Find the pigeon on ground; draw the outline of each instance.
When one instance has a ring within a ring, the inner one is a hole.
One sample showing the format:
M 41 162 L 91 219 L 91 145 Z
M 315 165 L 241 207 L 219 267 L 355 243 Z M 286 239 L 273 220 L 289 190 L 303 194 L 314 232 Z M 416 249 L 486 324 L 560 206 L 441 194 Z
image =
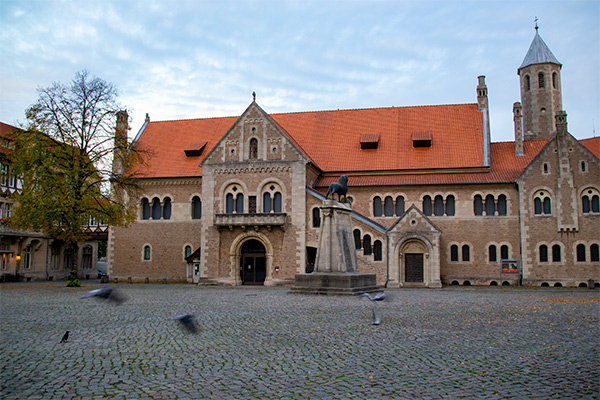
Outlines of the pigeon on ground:
M 66 331 L 66 332 L 63 336 L 60 342 L 60 343 L 64 343 L 68 341 L 69 333 L 69 331 Z
M 383 292 L 379 292 L 374 295 L 371 295 L 371 293 L 362 293 L 361 296 L 367 297 L 369 300 L 374 301 L 381 301 L 385 299 L 386 297 L 385 293 Z
M 89 292 L 86 295 L 82 296 L 82 299 L 86 298 L 95 297 L 113 302 L 119 305 L 126 301 L 126 297 L 119 291 L 110 287 L 104 287 L 106 288 L 96 289 Z
M 194 315 L 190 314 L 182 314 L 184 315 L 180 315 L 173 318 L 174 320 L 178 320 L 187 331 L 194 334 L 198 333 L 199 329 L 199 328 L 196 322 Z

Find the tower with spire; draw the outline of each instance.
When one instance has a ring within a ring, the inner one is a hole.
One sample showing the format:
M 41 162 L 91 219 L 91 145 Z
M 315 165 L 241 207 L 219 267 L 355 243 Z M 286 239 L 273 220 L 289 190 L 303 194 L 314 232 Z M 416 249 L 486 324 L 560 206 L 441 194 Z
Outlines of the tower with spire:
M 562 110 L 561 71 L 562 65 L 552 53 L 539 34 L 539 28 L 536 21 L 535 30 L 535 36 L 521 65 L 517 70 L 520 77 L 520 87 L 524 137 L 525 140 L 538 139 L 550 139 L 555 132 L 554 121 L 556 112 Z

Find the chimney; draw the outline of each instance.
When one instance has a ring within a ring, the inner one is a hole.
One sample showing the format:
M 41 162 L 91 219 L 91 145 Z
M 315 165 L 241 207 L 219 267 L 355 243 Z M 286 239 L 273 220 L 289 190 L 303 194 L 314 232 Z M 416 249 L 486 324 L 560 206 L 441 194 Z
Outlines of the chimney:
M 515 156 L 523 156 L 524 154 L 523 140 L 522 123 L 522 108 L 520 102 L 515 102 L 513 105 L 513 119 L 514 123 L 515 143 Z
M 557 134 L 561 135 L 562 134 L 563 135 L 567 133 L 567 113 L 563 110 L 556 112 L 555 118 L 555 122 Z
M 483 150 L 484 166 L 491 166 L 491 143 L 490 122 L 489 118 L 488 95 L 487 87 L 485 83 L 485 76 L 478 76 L 477 97 L 478 107 L 478 111 L 482 112 L 483 116 Z
M 117 111 L 116 118 L 117 118 L 114 142 L 114 154 L 112 170 L 113 175 L 119 175 L 123 173 L 125 152 L 127 148 L 127 134 L 129 129 L 128 120 L 128 114 L 126 110 Z

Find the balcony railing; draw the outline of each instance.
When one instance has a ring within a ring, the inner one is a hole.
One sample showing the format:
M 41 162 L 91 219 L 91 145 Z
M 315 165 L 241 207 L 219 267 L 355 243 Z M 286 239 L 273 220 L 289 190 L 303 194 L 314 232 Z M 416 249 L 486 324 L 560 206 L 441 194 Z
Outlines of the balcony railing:
M 219 227 L 227 227 L 231 228 L 236 227 L 240 227 L 244 229 L 248 227 L 254 227 L 265 226 L 268 228 L 275 226 L 285 227 L 287 213 L 232 213 L 230 214 L 215 214 L 215 225 Z

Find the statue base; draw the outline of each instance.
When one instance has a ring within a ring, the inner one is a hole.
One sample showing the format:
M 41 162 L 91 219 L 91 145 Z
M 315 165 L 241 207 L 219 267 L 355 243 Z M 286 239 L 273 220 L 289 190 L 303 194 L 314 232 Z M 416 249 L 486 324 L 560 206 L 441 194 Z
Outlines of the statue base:
M 311 273 L 295 274 L 295 284 L 288 293 L 297 294 L 341 295 L 358 295 L 364 293 L 376 292 L 381 290 L 376 283 L 376 274 L 352 272 L 337 273 L 317 272 Z

